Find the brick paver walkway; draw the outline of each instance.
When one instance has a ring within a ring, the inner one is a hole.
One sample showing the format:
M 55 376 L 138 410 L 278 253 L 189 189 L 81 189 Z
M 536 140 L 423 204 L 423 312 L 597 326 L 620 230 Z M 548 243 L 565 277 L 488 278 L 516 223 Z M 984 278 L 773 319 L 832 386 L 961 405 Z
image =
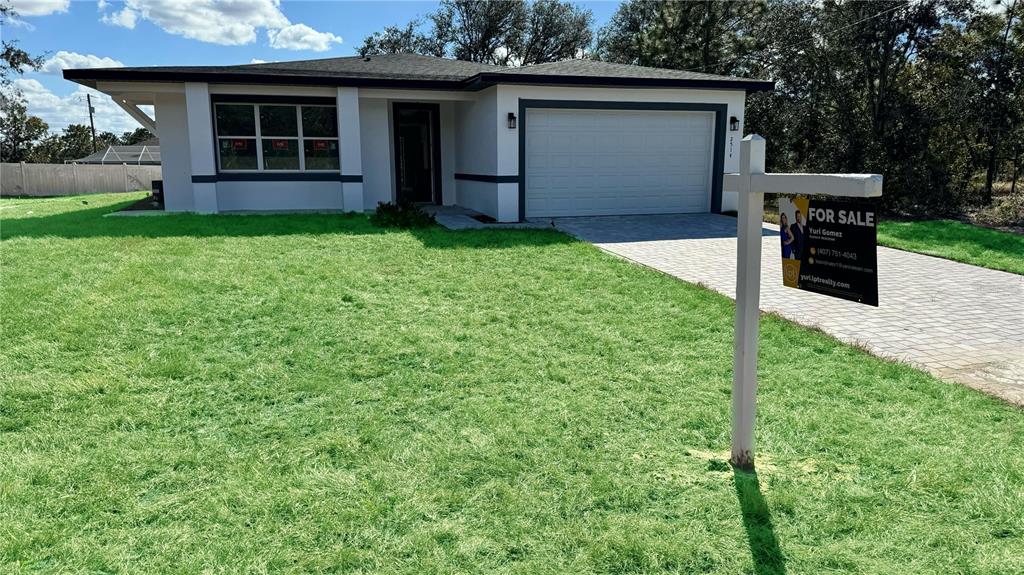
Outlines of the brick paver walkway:
M 805 325 L 817 327 L 843 341 L 864 346 L 878 355 L 905 361 L 945 379 L 956 381 L 1024 406 L 1024 277 L 1017 275 L 879 246 L 878 252 L 880 306 L 875 308 L 782 286 L 777 227 L 765 225 L 763 246 L 761 308 Z M 698 283 L 734 298 L 735 293 L 736 219 L 725 216 L 709 214 L 557 218 L 557 227 L 610 252 L 693 283 Z

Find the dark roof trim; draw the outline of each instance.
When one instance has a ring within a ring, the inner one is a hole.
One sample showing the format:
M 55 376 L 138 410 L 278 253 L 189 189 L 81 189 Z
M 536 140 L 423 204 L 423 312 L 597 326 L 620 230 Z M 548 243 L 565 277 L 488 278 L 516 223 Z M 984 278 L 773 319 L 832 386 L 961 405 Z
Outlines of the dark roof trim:
M 465 81 L 411 79 L 334 77 L 327 75 L 275 74 L 257 73 L 236 73 L 226 74 L 222 72 L 188 71 L 93 69 L 69 69 L 63 71 L 64 78 L 95 88 L 95 81 L 178 82 L 201 82 L 231 84 L 278 84 L 312 86 L 338 86 L 435 89 L 442 90 L 465 90 Z
M 261 104 L 273 104 L 277 103 L 291 105 L 324 106 L 332 106 L 336 105 L 336 99 L 331 97 L 295 96 L 272 95 L 232 94 L 211 94 L 210 98 L 213 103 Z
M 513 84 L 606 87 L 718 89 L 743 90 L 749 92 L 774 90 L 774 82 L 742 79 L 726 80 L 557 75 L 551 74 L 523 74 L 511 72 L 479 73 L 464 80 L 442 80 L 354 77 L 307 74 L 226 73 L 197 70 L 192 71 L 95 69 L 69 69 L 63 71 L 64 78 L 92 87 L 99 81 L 201 82 L 244 84 L 278 84 L 312 86 L 340 86 L 440 90 L 478 90 L 500 84 Z

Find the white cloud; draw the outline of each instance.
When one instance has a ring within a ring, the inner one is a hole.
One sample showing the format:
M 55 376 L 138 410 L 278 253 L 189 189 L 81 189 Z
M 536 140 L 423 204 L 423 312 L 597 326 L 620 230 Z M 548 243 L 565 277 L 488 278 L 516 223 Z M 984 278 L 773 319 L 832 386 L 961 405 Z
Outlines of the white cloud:
M 268 61 L 260 59 L 254 58 L 248 63 L 253 64 L 263 64 L 268 62 Z
M 11 6 L 19 16 L 43 16 L 61 12 L 59 13 L 67 12 L 71 0 L 12 0 Z
M 61 74 L 62 70 L 72 68 L 98 68 L 121 67 L 125 64 L 108 57 L 101 57 L 89 54 L 82 54 L 71 52 L 61 50 L 44 62 L 41 71 L 52 74 Z
M 279 28 L 289 25 L 288 20 L 280 10 L 278 0 L 235 0 L 228 2 L 220 2 L 213 0 L 127 0 L 122 10 L 112 14 L 105 14 L 101 20 L 107 23 L 133 29 L 138 18 L 150 21 L 169 33 L 206 42 L 224 45 L 243 45 L 255 41 L 258 28 Z
M 131 9 L 126 7 L 119 11 L 103 15 L 101 18 L 102 23 L 123 27 L 129 29 L 134 29 L 136 24 L 137 17 L 137 13 Z
M 49 125 L 51 132 L 57 132 L 73 123 L 88 125 L 89 120 L 85 94 L 91 94 L 93 106 L 96 110 L 94 117 L 97 131 L 110 131 L 118 134 L 136 129 L 140 125 L 107 96 L 95 90 L 81 86 L 74 92 L 66 96 L 57 96 L 35 79 L 19 78 L 13 82 L 13 87 L 21 92 L 27 103 L 28 112 L 43 119 Z M 143 110 L 152 117 L 153 112 L 151 106 L 142 106 Z
M 138 20 L 147 20 L 169 33 L 200 41 L 223 45 L 245 45 L 256 41 L 259 29 L 266 30 L 272 46 L 276 48 L 323 51 L 342 41 L 340 37 L 328 32 L 320 32 L 304 24 L 292 24 L 280 9 L 280 0 L 126 0 L 122 8 L 114 12 L 105 13 L 106 2 L 101 9 L 103 22 L 131 29 L 135 27 Z
M 304 24 L 293 24 L 279 30 L 268 30 L 269 45 L 273 48 L 295 50 L 310 50 L 320 52 L 330 50 L 331 44 L 342 43 L 342 38 L 328 32 L 319 32 Z
M 5 19 L 3 23 L 6 26 L 16 28 L 22 28 L 30 32 L 36 31 L 36 27 L 30 23 L 17 17 L 13 17 L 8 15 Z

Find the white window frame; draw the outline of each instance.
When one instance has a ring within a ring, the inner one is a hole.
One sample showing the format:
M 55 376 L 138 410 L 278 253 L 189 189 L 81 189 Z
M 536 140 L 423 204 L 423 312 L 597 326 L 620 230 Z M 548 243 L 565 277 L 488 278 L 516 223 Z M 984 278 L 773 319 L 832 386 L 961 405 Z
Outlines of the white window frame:
M 337 116 L 337 107 L 326 104 L 293 104 L 285 102 L 275 103 L 259 103 L 243 101 L 221 101 L 214 103 L 214 131 L 217 142 L 216 151 L 218 172 L 231 173 L 340 173 L 340 140 L 339 136 L 329 137 L 310 137 L 309 140 L 326 140 L 338 142 L 339 164 L 339 169 L 306 169 L 304 144 L 306 139 L 303 132 L 302 111 L 303 107 L 334 108 Z M 253 108 L 255 127 L 255 136 L 233 136 L 219 133 L 219 126 L 216 121 L 216 109 L 217 105 L 247 105 Z M 272 106 L 286 106 L 295 108 L 297 124 L 297 136 L 273 136 L 263 137 L 260 118 L 260 109 L 261 105 Z M 239 139 L 254 140 L 256 148 L 257 169 L 223 169 L 219 143 L 223 139 Z M 264 164 L 263 139 L 272 140 L 278 139 L 296 141 L 299 163 L 299 169 L 267 169 Z

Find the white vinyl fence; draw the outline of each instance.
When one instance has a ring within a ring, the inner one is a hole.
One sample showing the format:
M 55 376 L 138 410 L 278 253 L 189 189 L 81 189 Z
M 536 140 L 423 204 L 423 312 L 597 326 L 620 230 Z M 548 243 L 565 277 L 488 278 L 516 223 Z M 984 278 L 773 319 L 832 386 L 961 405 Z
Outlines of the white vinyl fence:
M 152 181 L 161 179 L 161 166 L 130 165 L 45 164 L 24 163 L 1 163 L 0 168 L 0 196 L 57 196 L 98 193 L 123 192 L 152 189 Z

